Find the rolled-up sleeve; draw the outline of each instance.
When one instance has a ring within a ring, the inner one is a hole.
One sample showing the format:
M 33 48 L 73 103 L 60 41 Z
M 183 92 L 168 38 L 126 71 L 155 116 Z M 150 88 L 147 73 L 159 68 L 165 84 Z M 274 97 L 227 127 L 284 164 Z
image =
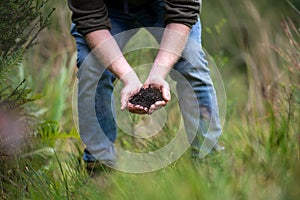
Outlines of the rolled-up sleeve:
M 198 19 L 199 14 L 202 0 L 165 0 L 166 16 L 165 20 L 165 24 L 174 23 L 179 23 L 184 24 L 190 27 L 196 23 Z
M 68 4 L 70 9 L 72 12 L 72 22 L 76 24 L 77 31 L 83 35 L 85 35 L 93 31 L 104 29 L 111 29 L 111 25 L 109 20 L 108 17 L 108 12 L 106 6 L 103 1 L 104 0 L 68 0 Z

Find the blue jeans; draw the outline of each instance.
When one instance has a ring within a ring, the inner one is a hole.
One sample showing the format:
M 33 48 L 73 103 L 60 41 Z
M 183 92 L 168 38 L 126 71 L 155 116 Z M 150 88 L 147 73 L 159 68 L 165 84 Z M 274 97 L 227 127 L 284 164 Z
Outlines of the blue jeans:
M 216 143 L 216 139 L 221 133 L 221 128 L 219 120 L 217 100 L 204 53 L 201 46 L 201 25 L 200 20 L 192 27 L 187 44 L 183 52 L 182 57 L 174 67 L 176 73 L 171 71 L 170 75 L 177 83 L 177 91 L 179 98 L 179 102 L 187 133 L 191 136 L 191 143 L 193 156 L 198 156 L 201 147 L 200 142 L 204 138 L 208 138 L 212 143 Z M 160 0 L 154 1 L 154 3 L 133 13 L 124 13 L 124 11 L 111 8 L 108 8 L 109 18 L 112 25 L 111 34 L 115 35 L 122 32 L 143 27 L 155 27 L 164 28 L 164 3 Z M 116 141 L 117 132 L 116 123 L 113 116 L 115 115 L 114 104 L 113 90 L 114 88 L 113 83 L 116 78 L 111 72 L 105 69 L 104 73 L 100 78 L 98 84 L 95 97 L 95 109 L 97 118 L 100 125 L 107 138 L 112 142 Z M 75 38 L 78 52 L 77 65 L 79 68 L 90 52 L 90 50 L 84 38 L 76 30 L 76 25 L 72 23 L 71 33 Z M 194 109 L 189 101 L 191 94 L 184 88 L 191 87 L 196 95 L 197 101 L 197 109 L 200 109 L 200 119 L 194 116 L 198 114 L 191 114 Z M 128 41 L 135 33 L 131 31 L 130 35 L 125 34 L 124 38 L 117 42 L 121 50 Z M 86 150 L 83 157 L 84 161 L 93 161 L 96 159 Z M 198 130 L 190 129 L 191 126 L 199 126 Z M 212 133 L 207 133 L 209 122 L 211 127 L 210 129 Z M 178 76 L 178 74 L 186 79 L 188 83 Z M 85 121 L 79 117 L 79 121 Z M 90 132 L 91 135 L 98 134 Z M 161 39 L 157 37 L 158 42 Z M 82 129 L 79 133 L 82 134 Z

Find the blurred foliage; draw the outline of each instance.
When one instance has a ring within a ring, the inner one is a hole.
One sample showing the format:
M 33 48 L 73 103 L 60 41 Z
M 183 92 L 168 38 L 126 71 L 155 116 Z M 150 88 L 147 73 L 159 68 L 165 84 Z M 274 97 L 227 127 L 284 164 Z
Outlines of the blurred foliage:
M 17 68 L 23 61 L 23 57 L 26 50 L 33 45 L 36 38 L 40 31 L 48 25 L 49 21 L 49 16 L 51 15 L 52 11 L 44 18 L 42 10 L 47 1 L 37 0 L 28 0 L 24 1 L 14 0 L 0 2 L 0 17 L 1 21 L 0 28 L 2 32 L 0 39 L 0 103 L 1 109 L 7 111 L 14 110 L 22 106 L 27 102 L 39 98 L 37 97 L 28 97 L 32 90 L 27 89 L 24 85 L 25 80 L 22 80 L 21 83 L 15 84 L 19 79 L 16 75 Z
M 46 27 L 48 23 L 49 16 L 51 15 L 52 11 L 44 18 L 43 15 L 42 10 L 45 5 L 47 1 L 45 0 L 28 0 L 24 1 L 16 0 L 11 0 L 7 1 L 1 1 L 0 6 L 0 17 L 1 21 L 0 28 L 2 31 L 0 38 L 0 53 L 1 57 L 5 57 L 10 54 L 14 53 L 22 49 L 27 49 L 33 45 L 36 38 L 40 31 Z
M 34 46 L 26 55 L 22 65 L 19 71 L 21 77 L 26 78 L 26 80 L 28 87 L 32 88 L 35 93 L 39 93 L 43 95 L 43 98 L 28 106 L 27 107 L 31 114 L 43 120 L 58 121 L 61 125 L 62 129 L 66 131 L 70 131 L 74 128 L 74 124 L 72 111 L 73 101 L 72 96 L 74 93 L 76 66 L 76 57 L 74 40 L 70 35 L 71 16 L 66 1 L 53 0 L 45 5 L 45 12 L 50 12 L 54 6 L 55 10 L 50 18 L 52 22 L 38 35 L 38 41 L 39 45 Z
M 295 27 L 300 27 L 299 12 L 299 1 L 274 1 L 270 0 L 254 1 L 240 1 L 233 4 L 229 2 L 217 0 L 210 1 L 204 1 L 201 15 L 203 24 L 203 45 L 209 53 L 213 55 L 222 75 L 227 94 L 228 117 L 234 117 L 239 116 L 241 112 L 247 111 L 249 114 L 254 111 L 256 115 L 264 116 L 268 112 L 263 108 L 266 100 L 276 109 L 276 101 L 280 84 L 287 81 L 287 77 L 288 71 L 283 66 L 280 60 L 282 59 L 272 48 L 285 46 L 289 43 L 285 40 L 285 29 L 282 25 L 288 17 Z M 286 50 L 292 49 L 288 47 Z
M 24 141 L 28 136 L 27 132 L 30 128 L 24 116 L 28 115 L 28 113 L 24 112 L 24 105 L 29 102 L 39 99 L 42 96 L 32 94 L 32 90 L 27 87 L 25 83 L 25 79 L 21 79 L 18 75 L 19 68 L 22 64 L 26 51 L 35 44 L 35 40 L 40 32 L 48 25 L 51 11 L 44 17 L 43 9 L 47 1 L 41 0 L 28 0 L 22 1 L 16 0 L 0 1 L 0 28 L 1 32 L 0 39 L 0 148 L 0 179 L 1 185 L 10 183 L 10 178 L 15 179 L 19 174 L 13 170 L 17 169 L 15 161 L 15 156 L 21 152 L 26 145 L 28 141 Z M 1 186 L 2 192 L 4 190 Z M 23 179 L 17 179 L 21 181 Z

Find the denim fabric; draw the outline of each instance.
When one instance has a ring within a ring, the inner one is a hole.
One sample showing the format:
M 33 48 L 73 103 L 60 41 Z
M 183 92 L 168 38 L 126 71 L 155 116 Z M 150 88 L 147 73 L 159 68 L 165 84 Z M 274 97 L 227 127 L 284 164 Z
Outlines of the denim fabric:
M 174 67 L 175 71 L 185 78 L 194 91 L 198 102 L 197 106 L 201 113 L 200 120 L 192 113 L 195 109 L 191 108 L 190 98 L 188 97 L 192 94 L 186 92 L 187 83 L 181 80 L 176 73 L 171 72 L 170 75 L 177 83 L 177 90 L 179 98 L 179 102 L 187 133 L 191 135 L 198 135 L 191 138 L 192 147 L 194 156 L 198 156 L 201 148 L 201 139 L 206 138 L 210 146 L 215 144 L 219 135 L 221 134 L 221 128 L 218 113 L 218 108 L 216 96 L 212 81 L 207 66 L 207 62 L 201 46 L 201 24 L 199 20 L 192 28 L 187 44 L 183 52 L 182 57 Z M 122 32 L 142 27 L 155 27 L 164 28 L 164 5 L 163 1 L 159 0 L 153 3 L 149 6 L 134 13 L 126 13 L 122 10 L 108 8 L 109 18 L 112 25 L 111 34 L 115 35 Z M 111 72 L 106 69 L 98 83 L 95 98 L 95 108 L 98 121 L 104 133 L 111 142 L 115 142 L 117 135 L 116 123 L 113 116 L 115 115 L 114 100 L 112 93 L 114 88 L 113 84 L 115 77 Z M 76 30 L 76 26 L 72 23 L 71 33 L 75 38 L 78 52 L 77 65 L 79 68 L 90 52 L 90 50 L 84 38 Z M 131 31 L 117 42 L 121 50 L 135 33 Z M 94 161 L 95 157 L 85 151 L 83 158 L 86 161 Z M 195 130 L 188 128 L 196 124 L 200 126 L 197 133 L 188 133 Z M 92 135 L 98 133 L 92 133 L 86 133 Z M 160 40 L 159 35 L 156 40 Z M 80 122 L 85 119 L 79 119 Z

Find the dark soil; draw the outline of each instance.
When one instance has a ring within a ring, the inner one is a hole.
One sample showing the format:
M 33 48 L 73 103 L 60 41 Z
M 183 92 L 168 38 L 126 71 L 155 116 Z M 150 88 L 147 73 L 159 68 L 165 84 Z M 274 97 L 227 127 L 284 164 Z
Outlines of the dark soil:
M 152 88 L 141 88 L 139 92 L 128 101 L 134 105 L 139 105 L 145 107 L 149 109 L 151 106 L 153 104 L 158 101 L 162 101 L 163 99 L 162 94 L 158 89 Z

